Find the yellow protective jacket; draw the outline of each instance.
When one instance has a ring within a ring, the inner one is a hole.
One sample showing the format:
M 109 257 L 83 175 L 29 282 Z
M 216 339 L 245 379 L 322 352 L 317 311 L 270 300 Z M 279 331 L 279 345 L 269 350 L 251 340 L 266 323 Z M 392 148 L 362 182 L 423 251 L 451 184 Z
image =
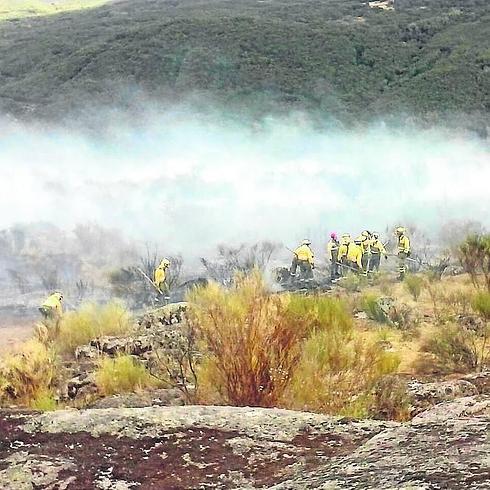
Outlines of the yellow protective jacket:
M 62 309 L 62 295 L 59 293 L 53 293 L 48 297 L 42 305 L 42 307 L 50 308 L 50 309 L 54 310 L 57 314 L 61 316 L 63 312 Z
M 363 253 L 371 253 L 371 246 L 372 240 L 368 238 L 362 239 L 361 246 Z
M 294 253 L 299 261 L 306 261 L 312 265 L 314 265 L 314 256 L 312 251 L 308 245 L 300 245 L 294 252 Z
M 350 243 L 354 243 L 352 242 L 347 242 L 343 241 L 339 247 L 338 256 L 338 261 L 342 261 L 342 260 L 347 258 L 347 256 L 349 248 Z
M 331 261 L 333 260 L 337 261 L 338 259 L 340 245 L 338 241 L 330 240 L 327 244 L 327 259 Z
M 385 248 L 383 244 L 379 239 L 374 239 L 371 245 L 371 253 L 374 254 L 381 254 L 386 255 L 387 253 Z
M 358 268 L 362 268 L 362 260 L 363 250 L 362 246 L 358 245 L 353 242 L 351 242 L 348 247 L 347 258 L 347 260 L 355 263 L 360 267 Z
M 164 283 L 166 279 L 166 267 L 165 267 L 161 265 L 155 270 L 154 275 L 154 282 L 158 288 L 159 287 Z
M 404 253 L 409 254 L 410 252 L 410 241 L 408 237 L 404 235 L 400 235 L 398 238 L 398 252 L 400 253 Z

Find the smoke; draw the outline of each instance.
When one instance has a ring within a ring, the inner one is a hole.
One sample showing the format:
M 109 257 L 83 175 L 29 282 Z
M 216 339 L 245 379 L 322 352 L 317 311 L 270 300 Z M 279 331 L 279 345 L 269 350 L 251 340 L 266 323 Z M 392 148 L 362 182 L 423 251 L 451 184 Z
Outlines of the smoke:
M 383 231 L 388 223 L 412 223 L 429 230 L 448 220 L 470 219 L 489 224 L 490 148 L 481 141 L 439 130 L 389 129 L 380 124 L 363 130 L 318 129 L 301 117 L 265 120 L 256 125 L 244 124 L 225 118 L 197 116 L 190 113 L 168 112 L 148 119 L 142 124 L 112 124 L 102 136 L 60 127 L 43 128 L 4 122 L 0 127 L 0 227 L 43 221 L 69 229 L 78 223 L 91 222 L 122 229 L 132 240 L 158 242 L 167 253 L 181 253 L 194 256 L 202 254 L 217 244 L 276 240 L 292 246 L 306 235 L 317 241 L 315 248 L 321 248 L 329 231 L 356 233 L 365 228 Z

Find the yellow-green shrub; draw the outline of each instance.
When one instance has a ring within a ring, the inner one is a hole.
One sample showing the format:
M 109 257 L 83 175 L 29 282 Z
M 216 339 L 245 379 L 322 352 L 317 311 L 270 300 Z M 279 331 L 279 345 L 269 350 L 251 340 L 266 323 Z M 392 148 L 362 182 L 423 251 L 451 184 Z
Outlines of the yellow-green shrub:
M 490 292 L 483 291 L 477 293 L 473 299 L 471 304 L 473 309 L 477 314 L 481 316 L 484 321 L 490 321 Z
M 66 313 L 61 321 L 58 334 L 55 340 L 55 346 L 60 352 L 73 353 L 78 346 L 86 344 L 91 340 L 104 335 L 123 335 L 130 331 L 132 327 L 132 317 L 128 310 L 119 302 L 113 301 L 103 305 L 98 305 L 90 303 L 82 306 L 79 310 Z
M 374 341 L 368 341 L 353 330 L 343 332 L 333 328 L 317 331 L 305 342 L 298 367 L 295 371 L 291 386 L 284 399 L 285 404 L 292 408 L 309 410 L 330 414 L 340 414 L 366 417 L 373 402 L 373 388 L 383 375 L 395 372 L 400 362 L 396 355 L 385 351 Z
M 131 392 L 153 386 L 154 384 L 153 378 L 142 364 L 129 355 L 120 355 L 114 358 L 105 357 L 100 359 L 98 365 L 95 375 L 96 384 L 100 393 L 104 395 L 108 395 Z
M 4 378 L 0 383 L 3 387 L 2 391 L 4 396 L 18 403 L 30 406 L 36 408 L 41 398 L 48 396 L 52 397 L 52 390 L 54 387 L 58 370 L 58 365 L 55 351 L 49 347 L 35 339 L 31 339 L 23 344 L 19 349 L 19 351 L 7 356 L 4 360 L 0 378 Z
M 335 332 L 351 328 L 351 320 L 343 304 L 329 298 L 288 295 L 280 296 L 269 293 L 260 274 L 255 272 L 249 275 L 238 275 L 232 288 L 228 290 L 214 283 L 190 293 L 189 300 L 193 305 L 190 316 L 205 347 L 206 359 L 199 369 L 198 381 L 204 401 L 220 402 L 236 405 L 273 406 L 277 405 L 289 383 L 301 354 L 301 347 L 304 339 L 314 329 L 326 328 L 330 325 L 335 325 Z M 206 400 L 202 393 L 214 393 L 212 400 Z
M 404 279 L 404 285 L 406 289 L 410 294 L 414 300 L 414 301 L 418 301 L 418 299 L 422 291 L 424 284 L 424 279 L 421 277 L 414 274 L 407 274 Z

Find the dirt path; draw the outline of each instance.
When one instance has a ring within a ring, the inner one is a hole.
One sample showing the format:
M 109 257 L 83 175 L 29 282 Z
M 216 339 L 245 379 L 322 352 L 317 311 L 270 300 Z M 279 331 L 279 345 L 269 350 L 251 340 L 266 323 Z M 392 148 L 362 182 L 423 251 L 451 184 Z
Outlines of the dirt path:
M 34 324 L 33 320 L 21 320 L 17 319 L 9 321 L 8 319 L 0 318 L 0 356 L 3 356 L 14 348 L 14 346 L 28 339 L 32 335 Z

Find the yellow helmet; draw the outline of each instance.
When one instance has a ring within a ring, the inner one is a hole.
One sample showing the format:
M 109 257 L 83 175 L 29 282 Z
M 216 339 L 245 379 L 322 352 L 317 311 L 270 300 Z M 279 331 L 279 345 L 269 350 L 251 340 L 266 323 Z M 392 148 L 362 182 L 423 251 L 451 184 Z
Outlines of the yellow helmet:
M 361 237 L 368 238 L 369 238 L 370 234 L 366 229 L 365 232 L 364 230 L 361 234 Z
M 406 229 L 403 227 L 400 227 L 396 228 L 396 233 L 398 234 L 402 234 L 406 232 Z
M 305 239 L 302 241 L 302 245 L 309 245 L 311 244 L 311 240 L 307 239 Z
M 160 264 L 160 267 L 168 267 L 170 265 L 170 261 L 168 259 L 164 258 L 164 260 L 163 258 Z

